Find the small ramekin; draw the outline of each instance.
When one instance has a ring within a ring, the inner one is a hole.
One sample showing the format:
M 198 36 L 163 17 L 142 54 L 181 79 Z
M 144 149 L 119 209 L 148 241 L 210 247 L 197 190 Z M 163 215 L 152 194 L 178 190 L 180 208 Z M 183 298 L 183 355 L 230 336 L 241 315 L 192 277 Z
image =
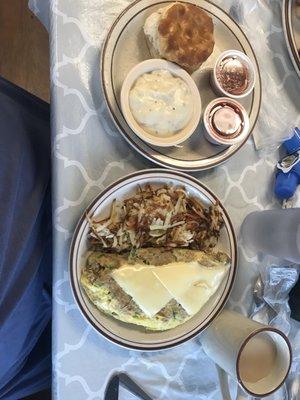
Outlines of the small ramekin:
M 146 142 L 152 145 L 164 147 L 168 147 L 180 144 L 189 138 L 195 131 L 200 121 L 202 108 L 200 94 L 196 84 L 189 74 L 184 70 L 172 62 L 160 59 L 150 59 L 140 63 L 130 70 L 123 83 L 121 91 L 121 106 L 123 115 L 129 126 L 136 135 Z M 138 78 L 143 74 L 151 72 L 157 70 L 167 70 L 174 76 L 181 78 L 189 87 L 192 98 L 193 110 L 191 118 L 187 125 L 181 130 L 167 137 L 158 137 L 145 130 L 135 119 L 131 111 L 129 101 L 129 94 L 132 87 Z
M 205 109 L 203 116 L 204 131 L 204 135 L 207 140 L 213 144 L 217 145 L 221 145 L 228 146 L 237 144 L 246 139 L 246 138 L 249 133 L 250 126 L 249 119 L 248 115 L 244 107 L 238 102 L 236 100 L 225 97 L 221 98 L 218 98 L 210 102 Z M 216 132 L 212 127 L 210 120 L 210 116 L 212 111 L 222 104 L 224 103 L 238 109 L 243 124 L 242 131 L 236 136 L 231 138 L 229 137 L 222 136 Z
M 213 69 L 211 75 L 211 83 L 214 90 L 218 95 L 224 96 L 235 99 L 241 99 L 246 97 L 253 91 L 255 84 L 256 78 L 254 66 L 252 62 L 248 56 L 242 52 L 237 50 L 228 50 L 220 54 L 220 55 L 216 61 Z M 247 90 L 243 93 L 239 95 L 235 95 L 230 93 L 223 89 L 217 78 L 217 70 L 222 60 L 229 56 L 235 56 L 239 58 L 243 64 L 247 66 L 249 73 L 249 84 Z

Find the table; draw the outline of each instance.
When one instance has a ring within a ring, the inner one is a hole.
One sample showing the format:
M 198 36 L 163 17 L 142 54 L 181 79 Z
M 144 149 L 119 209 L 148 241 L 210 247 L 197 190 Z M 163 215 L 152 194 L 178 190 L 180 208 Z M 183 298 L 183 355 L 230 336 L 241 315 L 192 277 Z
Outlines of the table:
M 51 92 L 53 155 L 54 244 L 53 323 L 53 399 L 92 400 L 102 399 L 107 380 L 114 371 L 126 371 L 156 399 L 165 400 L 220 399 L 216 371 L 213 364 L 204 354 L 197 338 L 174 349 L 151 353 L 140 353 L 119 348 L 94 332 L 81 315 L 72 295 L 68 275 L 68 254 L 72 233 L 79 217 L 91 200 L 106 186 L 120 177 L 135 170 L 155 167 L 151 163 L 139 156 L 122 138 L 112 123 L 99 89 L 99 58 L 101 44 L 113 19 L 129 2 L 129 0 L 49 0 L 30 0 L 30 6 L 49 28 L 51 48 Z M 216 0 L 218 4 L 231 13 L 239 22 L 243 22 L 250 39 L 260 55 L 259 63 L 265 66 L 272 63 L 272 69 L 264 68 L 263 77 L 267 83 L 264 93 L 273 94 L 272 98 L 264 101 L 255 134 L 257 141 L 264 145 L 264 136 L 259 133 L 278 122 L 277 136 L 288 116 L 292 127 L 300 109 L 295 109 L 298 81 L 287 54 L 280 24 L 280 0 L 266 1 L 250 0 L 246 2 L 231 0 Z M 249 140 L 243 148 L 225 164 L 209 171 L 193 174 L 214 191 L 225 205 L 233 221 L 237 234 L 244 217 L 253 210 L 278 207 L 272 193 L 273 173 L 277 152 L 259 153 L 255 151 L 253 141 Z M 249 255 L 239 242 L 240 259 L 238 275 L 228 306 L 246 315 L 252 302 L 252 287 L 258 271 L 258 261 L 255 255 Z M 264 37 L 270 53 L 267 58 L 262 45 Z M 121 398 L 128 400 L 134 397 L 127 393 Z M 283 104 L 281 110 L 277 105 L 277 101 Z M 259 35 L 260 28 L 265 36 Z

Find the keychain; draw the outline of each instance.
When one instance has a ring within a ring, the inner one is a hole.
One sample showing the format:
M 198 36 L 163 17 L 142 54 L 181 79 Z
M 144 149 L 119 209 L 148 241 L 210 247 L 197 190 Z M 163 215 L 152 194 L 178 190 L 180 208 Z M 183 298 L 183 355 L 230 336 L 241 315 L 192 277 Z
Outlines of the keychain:
M 299 128 L 294 128 L 294 135 L 290 139 L 283 142 L 283 146 L 288 154 L 281 159 L 277 164 L 277 170 L 274 191 L 277 198 L 283 201 L 283 207 L 285 208 L 289 207 L 289 203 L 290 203 L 297 190 L 297 188 L 300 183 L 300 132 Z

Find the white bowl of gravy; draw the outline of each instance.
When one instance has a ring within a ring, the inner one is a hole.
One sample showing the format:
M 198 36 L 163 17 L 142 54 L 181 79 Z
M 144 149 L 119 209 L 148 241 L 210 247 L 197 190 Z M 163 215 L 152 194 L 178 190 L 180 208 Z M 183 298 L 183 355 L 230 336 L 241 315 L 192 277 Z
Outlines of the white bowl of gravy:
M 126 77 L 123 83 L 121 91 L 121 106 L 123 115 L 126 121 L 135 134 L 143 140 L 152 145 L 164 147 L 168 147 L 180 144 L 189 138 L 195 131 L 199 123 L 201 116 L 201 100 L 199 91 L 194 81 L 188 73 L 174 63 L 159 59 L 151 59 L 140 63 L 131 70 Z

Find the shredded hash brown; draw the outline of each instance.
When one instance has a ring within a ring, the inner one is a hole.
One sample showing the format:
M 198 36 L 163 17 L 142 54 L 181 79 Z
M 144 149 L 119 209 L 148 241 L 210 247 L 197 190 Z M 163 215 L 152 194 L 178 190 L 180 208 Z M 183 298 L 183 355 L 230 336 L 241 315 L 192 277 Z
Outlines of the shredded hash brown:
M 219 204 L 214 205 L 207 208 L 198 200 L 188 195 L 185 189 L 181 187 L 166 186 L 155 189 L 149 185 L 139 187 L 135 195 L 122 201 L 114 200 L 111 207 L 110 217 L 100 220 L 92 219 L 87 216 L 90 226 L 89 239 L 96 248 L 112 252 L 118 252 L 146 247 L 187 248 L 205 251 L 209 251 L 216 245 L 223 222 L 221 211 Z

